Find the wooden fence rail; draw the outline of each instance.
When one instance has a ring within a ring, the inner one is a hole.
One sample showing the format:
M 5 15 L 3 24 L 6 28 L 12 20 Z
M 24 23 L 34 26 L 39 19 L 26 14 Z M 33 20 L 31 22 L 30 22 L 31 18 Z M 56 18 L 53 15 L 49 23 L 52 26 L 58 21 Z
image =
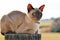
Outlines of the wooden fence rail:
M 5 40 L 41 40 L 41 35 L 39 34 L 6 34 L 5 36 Z

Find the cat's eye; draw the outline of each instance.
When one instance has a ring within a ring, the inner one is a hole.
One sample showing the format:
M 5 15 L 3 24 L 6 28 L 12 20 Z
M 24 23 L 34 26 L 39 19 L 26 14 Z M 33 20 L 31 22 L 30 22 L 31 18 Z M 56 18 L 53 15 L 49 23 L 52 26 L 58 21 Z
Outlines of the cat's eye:
M 37 13 L 32 13 L 33 16 L 37 15 L 35 14 Z
M 37 15 L 35 13 L 32 15 Z

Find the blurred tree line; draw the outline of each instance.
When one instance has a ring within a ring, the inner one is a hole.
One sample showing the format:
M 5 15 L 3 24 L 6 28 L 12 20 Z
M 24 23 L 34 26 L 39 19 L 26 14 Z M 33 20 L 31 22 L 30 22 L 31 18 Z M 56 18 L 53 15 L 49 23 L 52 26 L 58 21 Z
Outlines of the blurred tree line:
M 51 31 L 52 32 L 60 32 L 60 18 L 58 18 L 54 20 L 53 27 Z

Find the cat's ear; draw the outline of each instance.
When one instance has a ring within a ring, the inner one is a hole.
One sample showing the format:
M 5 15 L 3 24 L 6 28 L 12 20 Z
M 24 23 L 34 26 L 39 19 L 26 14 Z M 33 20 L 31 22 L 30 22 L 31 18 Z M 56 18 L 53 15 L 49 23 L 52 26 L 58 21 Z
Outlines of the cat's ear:
M 32 5 L 30 4 L 28 4 L 27 7 L 28 12 L 29 12 L 33 9 L 34 9 Z
M 45 6 L 46 5 L 41 5 L 39 8 L 42 12 L 43 10 Z

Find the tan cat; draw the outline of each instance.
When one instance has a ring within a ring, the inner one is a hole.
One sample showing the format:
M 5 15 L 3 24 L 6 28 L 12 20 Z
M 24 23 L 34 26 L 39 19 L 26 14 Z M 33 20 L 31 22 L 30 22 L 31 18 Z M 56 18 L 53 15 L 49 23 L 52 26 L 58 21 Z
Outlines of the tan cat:
M 40 6 L 42 7 L 36 8 L 32 8 L 34 7 L 30 4 L 29 3 L 27 7 L 28 13 L 26 15 L 25 13 L 18 11 L 13 11 L 8 14 L 9 15 L 4 15 L 1 20 L 1 33 L 3 34 L 11 32 L 20 33 L 28 33 L 35 34 L 39 27 L 38 26 L 40 20 L 42 16 L 43 8 L 44 10 L 45 5 Z

